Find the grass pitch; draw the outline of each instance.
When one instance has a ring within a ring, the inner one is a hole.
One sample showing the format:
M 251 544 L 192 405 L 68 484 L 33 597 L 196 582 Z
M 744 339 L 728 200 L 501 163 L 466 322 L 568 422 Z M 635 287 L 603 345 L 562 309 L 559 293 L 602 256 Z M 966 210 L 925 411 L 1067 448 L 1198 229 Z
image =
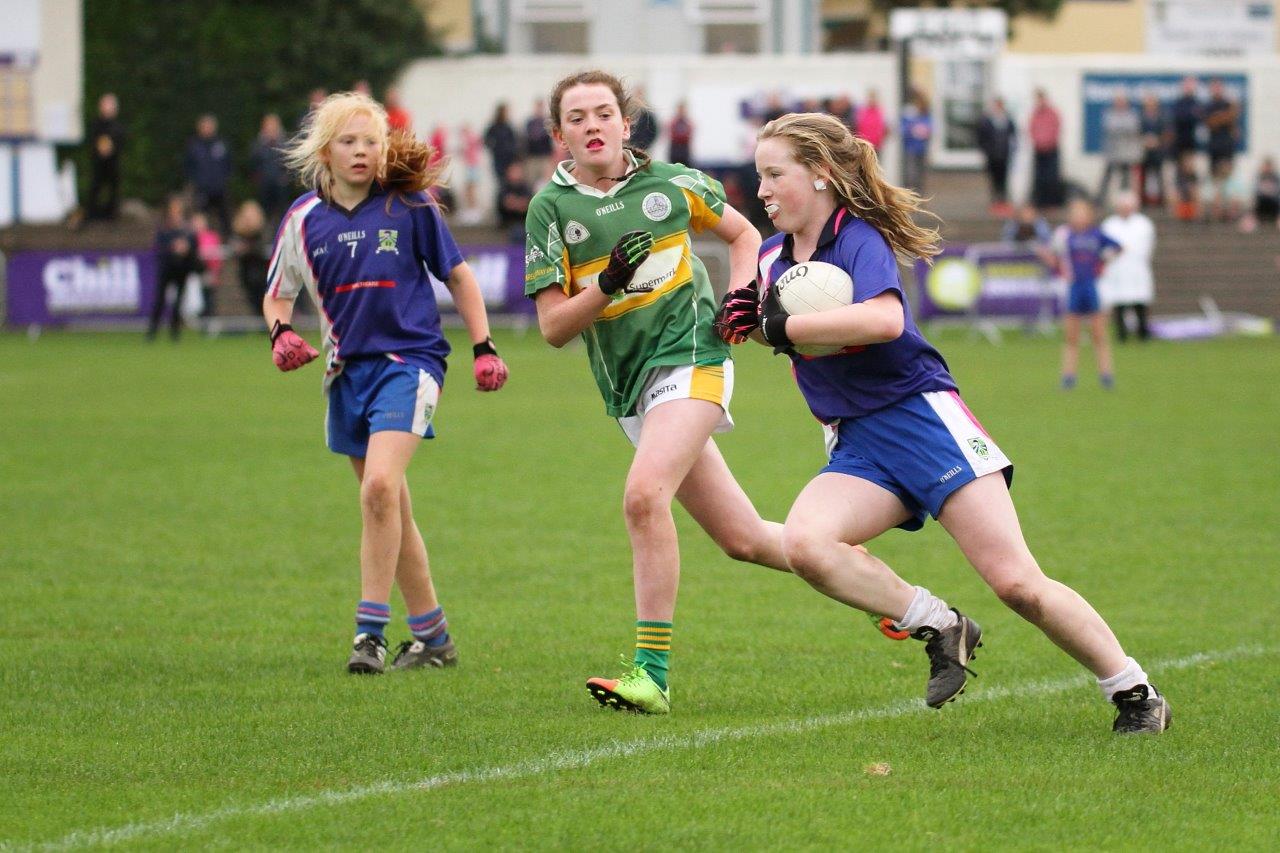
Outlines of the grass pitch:
M 279 375 L 260 336 L 146 344 L 135 335 L 0 336 L 0 574 L 5 596 L 0 632 L 0 848 L 424 848 L 844 849 L 866 844 L 899 848 L 1269 848 L 1280 838 L 1277 675 L 1280 658 L 1280 515 L 1277 511 L 1280 349 L 1269 339 L 1119 347 L 1117 391 L 1101 392 L 1086 369 L 1075 393 L 1056 391 L 1057 341 L 1012 335 L 998 348 L 957 333 L 938 336 L 967 401 L 1018 467 L 1013 490 L 1030 545 L 1047 571 L 1089 597 L 1173 702 L 1174 727 L 1161 738 L 1114 738 L 1111 712 L 1077 666 L 993 598 L 936 524 L 917 534 L 890 532 L 871 547 L 906 577 L 939 593 L 983 623 L 985 647 L 967 695 L 938 713 L 921 707 L 927 664 L 920 645 L 884 641 L 866 621 L 784 575 L 730 562 L 679 511 L 684 566 L 673 653 L 673 716 L 654 720 L 599 710 L 582 685 L 588 675 L 612 673 L 634 638 L 629 553 L 619 503 L 630 449 L 596 397 L 580 347 L 556 352 L 535 335 L 498 337 L 514 378 L 497 396 L 472 392 L 464 354 L 441 402 L 437 430 L 409 470 L 416 510 L 463 662 L 457 669 L 353 679 L 344 672 L 357 589 L 359 518 L 355 482 L 346 461 L 324 450 L 318 368 Z M 822 460 L 820 437 L 781 361 L 756 346 L 739 353 L 734 432 L 719 443 L 762 513 L 777 519 Z M 390 639 L 407 635 L 398 599 Z

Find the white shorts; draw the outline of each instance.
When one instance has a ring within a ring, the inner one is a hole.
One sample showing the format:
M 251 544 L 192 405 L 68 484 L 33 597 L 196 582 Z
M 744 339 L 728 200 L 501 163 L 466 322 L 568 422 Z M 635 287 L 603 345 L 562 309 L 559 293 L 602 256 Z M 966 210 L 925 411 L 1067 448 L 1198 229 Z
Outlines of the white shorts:
M 636 404 L 636 414 L 617 419 L 629 441 L 637 446 L 646 413 L 657 406 L 674 400 L 697 399 L 712 402 L 722 407 L 722 416 L 712 433 L 730 432 L 734 425 L 728 408 L 733 393 L 734 369 L 732 359 L 727 359 L 720 365 L 687 365 L 653 368 L 643 386 Z

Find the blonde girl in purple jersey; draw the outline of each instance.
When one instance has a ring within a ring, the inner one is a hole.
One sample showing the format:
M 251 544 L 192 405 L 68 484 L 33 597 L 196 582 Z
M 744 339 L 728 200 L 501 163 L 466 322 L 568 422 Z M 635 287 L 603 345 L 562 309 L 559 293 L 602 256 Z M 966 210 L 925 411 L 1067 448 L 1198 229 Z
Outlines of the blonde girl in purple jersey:
M 289 325 L 296 296 L 304 286 L 320 307 L 326 360 L 326 437 L 331 450 L 348 456 L 359 481 L 363 527 L 360 548 L 361 598 L 356 609 L 356 634 L 347 670 L 366 674 L 384 671 L 392 585 L 398 585 L 406 603 L 411 639 L 403 643 L 392 665 L 398 669 L 452 666 L 458 659 L 431 577 L 425 544 L 413 516 L 406 470 L 422 439 L 433 435 L 431 423 L 444 379 L 449 345 L 443 334 L 428 270 L 448 286 L 473 344 L 476 389 L 493 392 L 503 386 L 508 370 L 494 349 L 479 286 L 426 192 L 436 181 L 442 165 L 432 162 L 433 149 L 407 134 L 389 135 L 386 113 L 378 103 L 359 93 L 331 95 L 311 112 L 305 129 L 286 150 L 287 160 L 310 191 L 295 201 L 280 228 L 263 306 L 276 365 L 284 372 L 299 368 L 319 356 Z
M 829 115 L 793 113 L 770 122 L 760 132 L 756 155 L 760 197 L 780 234 L 762 246 L 760 310 L 755 318 L 733 307 L 755 296 L 745 292 L 727 294 L 721 314 L 726 339 L 752 338 L 788 353 L 809 408 L 831 429 L 830 463 L 800 493 L 784 525 L 783 545 L 791 569 L 824 594 L 862 610 L 892 618 L 896 626 L 927 642 L 932 667 L 927 703 L 938 708 L 963 690 L 969 659 L 982 634 L 977 624 L 925 589 L 907 584 L 883 563 L 856 547 L 894 527 L 917 529 L 930 514 L 941 523 L 982 578 L 1004 602 L 1095 675 L 1103 695 L 1119 708 L 1114 731 L 1156 733 L 1168 727 L 1170 709 L 1136 661 L 1126 655 L 1107 624 L 1079 594 L 1044 575 L 1026 544 L 1007 485 L 1012 465 L 961 402 L 942 356 L 917 332 L 894 262 L 935 255 L 938 234 L 915 223 L 920 197 L 884 181 L 873 148 Z M 788 316 L 769 284 L 793 265 L 810 261 L 836 263 L 854 278 L 854 304 L 822 313 Z M 847 349 L 829 357 L 804 359 L 791 348 L 797 344 L 841 345 Z

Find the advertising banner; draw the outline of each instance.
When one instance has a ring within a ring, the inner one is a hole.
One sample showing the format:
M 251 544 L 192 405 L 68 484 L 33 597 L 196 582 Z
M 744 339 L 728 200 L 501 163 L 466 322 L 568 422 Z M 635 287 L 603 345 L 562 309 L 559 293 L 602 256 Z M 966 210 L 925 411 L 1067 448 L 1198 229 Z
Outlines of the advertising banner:
M 87 252 L 21 251 L 7 257 L 7 311 L 4 320 L 10 326 L 59 325 L 90 321 L 96 325 L 147 318 L 153 303 L 156 286 L 156 262 L 152 250 Z M 523 296 L 524 272 L 523 246 L 514 245 L 481 245 L 460 247 L 477 278 L 489 312 L 496 314 L 536 314 L 533 301 Z M 446 313 L 454 311 L 451 295 L 441 282 L 432 281 L 441 309 Z
M 915 317 L 921 321 L 941 318 L 1018 319 L 1031 323 L 1056 317 L 1060 310 L 1055 283 L 1046 265 L 1030 247 L 1017 244 L 955 244 L 947 246 L 930 267 L 922 261 L 916 262 L 917 298 Z
M 1104 136 L 1102 121 L 1103 114 L 1118 93 L 1124 92 L 1135 111 L 1141 111 L 1141 99 L 1148 94 L 1154 94 L 1159 99 L 1167 117 L 1173 104 L 1182 94 L 1181 87 L 1185 74 L 1126 73 L 1089 73 L 1084 76 L 1082 91 L 1084 115 L 1084 150 L 1088 153 L 1099 153 L 1103 152 Z M 1203 108 L 1209 102 L 1209 80 L 1222 79 L 1226 96 L 1239 106 L 1239 138 L 1236 149 L 1245 152 L 1249 123 L 1248 76 L 1241 74 L 1190 74 L 1199 81 L 1198 98 Z M 1201 134 L 1208 134 L 1202 125 Z M 1205 137 L 1200 139 L 1201 147 L 1205 142 Z
M 137 251 L 75 252 L 23 251 L 9 256 L 7 268 L 7 323 L 11 325 L 56 325 L 79 321 L 107 322 L 138 319 L 148 314 L 153 301 L 156 283 L 155 257 L 150 250 Z
M 460 247 L 465 258 L 475 274 L 488 311 L 495 314 L 536 314 L 535 302 L 524 295 L 524 250 L 522 245 L 477 245 Z M 441 311 L 447 313 L 456 312 L 450 291 L 443 284 L 432 277 L 432 282 Z

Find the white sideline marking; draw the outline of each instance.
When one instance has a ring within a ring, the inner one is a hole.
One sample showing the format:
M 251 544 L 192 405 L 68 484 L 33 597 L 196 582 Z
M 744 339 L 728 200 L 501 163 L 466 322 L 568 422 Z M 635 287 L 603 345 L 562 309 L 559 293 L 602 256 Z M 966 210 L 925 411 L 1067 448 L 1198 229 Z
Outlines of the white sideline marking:
M 671 749 L 699 748 L 723 742 L 802 732 L 849 723 L 898 717 L 928 710 L 921 699 L 897 701 L 877 708 L 734 728 L 711 729 L 699 732 L 609 744 L 585 750 L 559 751 L 537 758 L 513 764 L 444 773 L 414 781 L 387 782 L 344 790 L 273 800 L 256 805 L 231 806 L 202 814 L 176 814 L 168 819 L 109 828 L 77 830 L 57 840 L 33 846 L 18 847 L 9 842 L 0 842 L 0 850 L 21 849 L 62 850 L 93 846 L 105 846 L 143 838 L 185 834 L 232 818 L 280 814 L 322 806 L 342 804 L 379 795 L 431 790 L 464 784 L 513 779 L 585 767 L 603 760 Z M 985 689 L 962 700 L 965 705 L 1015 697 L 1024 698 L 1051 694 L 1093 683 L 1084 674 L 1064 679 Z M 1218 652 L 1200 653 L 1154 664 L 1151 670 L 1160 672 L 1185 669 L 1204 663 L 1275 654 L 1277 649 L 1248 645 Z

